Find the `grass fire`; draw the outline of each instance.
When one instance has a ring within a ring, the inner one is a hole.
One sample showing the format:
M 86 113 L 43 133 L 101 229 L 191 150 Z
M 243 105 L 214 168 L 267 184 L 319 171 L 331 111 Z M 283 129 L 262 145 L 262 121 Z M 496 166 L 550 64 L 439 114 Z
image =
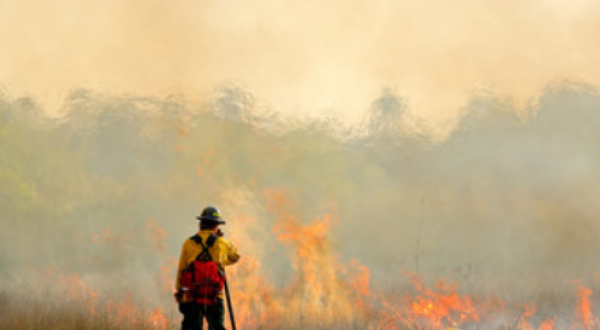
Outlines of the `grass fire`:
M 197 108 L 170 100 L 130 98 L 105 99 L 97 95 L 82 93 L 72 95 L 69 114 L 60 121 L 44 116 L 36 103 L 28 99 L 3 99 L 0 115 L 0 168 L 2 224 L 0 259 L 0 329 L 177 329 L 182 319 L 173 296 L 179 250 L 183 240 L 197 231 L 196 215 L 201 205 L 218 204 L 229 223 L 221 228 L 243 256 L 238 264 L 228 269 L 232 304 L 239 329 L 311 328 L 368 329 L 597 329 L 598 275 L 597 166 L 600 157 L 593 138 L 600 119 L 600 96 L 563 88 L 546 94 L 531 124 L 475 103 L 472 112 L 447 140 L 434 143 L 405 131 L 372 131 L 389 111 L 404 111 L 388 102 L 375 102 L 365 134 L 339 135 L 341 131 L 316 121 L 286 131 L 270 129 L 278 125 L 278 118 L 231 117 L 226 108 Z M 225 98 L 212 103 L 236 105 Z M 235 91 L 214 97 L 237 97 Z
M 600 1 L 583 0 L 505 1 L 455 0 L 284 1 L 194 0 L 59 0 L 0 0 L 0 330 L 54 329 L 59 330 L 226 330 L 600 330 Z

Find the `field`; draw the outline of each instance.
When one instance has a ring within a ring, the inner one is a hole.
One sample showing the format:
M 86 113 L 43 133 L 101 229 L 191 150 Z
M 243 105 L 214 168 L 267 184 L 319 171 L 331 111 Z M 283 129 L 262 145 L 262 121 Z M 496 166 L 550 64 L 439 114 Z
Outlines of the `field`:
M 277 303 L 259 299 L 256 304 L 248 309 L 240 309 L 244 304 L 235 304 L 238 329 L 442 329 L 450 327 L 464 329 L 539 330 L 568 329 L 598 329 L 599 323 L 592 310 L 591 290 L 580 285 L 573 286 L 571 295 L 559 294 L 555 291 L 541 291 L 527 303 L 502 300 L 499 296 L 462 294 L 456 292 L 453 286 L 438 282 L 435 288 L 421 287 L 421 283 L 414 277 L 414 287 L 399 287 L 383 292 L 361 290 L 363 295 L 351 290 L 347 291 L 350 295 L 340 299 L 341 292 L 323 292 L 320 301 L 310 300 L 317 298 L 313 293 L 306 292 L 304 297 L 292 297 L 282 291 L 283 299 L 275 299 Z M 87 292 L 80 282 L 57 284 L 67 285 L 66 291 L 56 290 L 50 295 L 29 296 L 9 290 L 3 290 L 0 295 L 0 329 L 82 329 L 178 329 L 181 316 L 175 309 L 174 303 L 166 298 L 156 303 L 133 298 L 128 294 L 121 297 L 107 298 L 93 292 Z M 73 277 L 70 281 L 79 281 Z

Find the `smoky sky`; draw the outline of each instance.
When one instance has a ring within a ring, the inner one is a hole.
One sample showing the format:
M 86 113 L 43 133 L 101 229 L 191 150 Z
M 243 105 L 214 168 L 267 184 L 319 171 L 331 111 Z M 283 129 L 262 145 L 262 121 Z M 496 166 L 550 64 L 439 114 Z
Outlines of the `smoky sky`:
M 180 93 L 200 102 L 211 94 L 214 87 L 224 82 L 237 82 L 249 88 L 259 101 L 256 106 L 271 108 L 280 113 L 332 114 L 344 121 L 354 123 L 360 120 L 383 87 L 390 88 L 406 101 L 414 116 L 428 123 L 438 136 L 443 137 L 451 131 L 458 117 L 474 95 L 489 94 L 510 100 L 522 113 L 542 95 L 547 84 L 570 80 L 596 85 L 600 83 L 597 36 L 600 28 L 600 6 L 591 0 L 476 1 L 472 0 L 448 1 L 315 1 L 196 1 L 74 1 L 0 0 L 0 88 L 12 95 L 34 97 L 44 103 L 46 112 L 58 117 L 64 113 L 64 99 L 73 89 L 84 88 L 111 94 L 151 95 L 157 97 Z

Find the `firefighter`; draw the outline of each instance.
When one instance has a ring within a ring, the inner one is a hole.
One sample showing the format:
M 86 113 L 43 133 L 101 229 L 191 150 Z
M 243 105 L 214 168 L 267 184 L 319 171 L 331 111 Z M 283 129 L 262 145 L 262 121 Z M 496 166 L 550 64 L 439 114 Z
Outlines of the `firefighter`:
M 235 263 L 239 260 L 240 256 L 236 248 L 227 240 L 223 237 L 223 233 L 218 227 L 225 224 L 217 208 L 210 206 L 204 209 L 196 218 L 200 221 L 199 225 L 200 229 L 198 233 L 184 242 L 181 253 L 178 267 L 175 296 L 179 306 L 179 310 L 183 315 L 182 330 L 202 330 L 203 319 L 206 318 L 210 330 L 224 330 L 224 307 L 222 285 L 216 290 L 214 298 L 198 297 L 198 293 L 188 292 L 186 283 L 190 282 L 186 276 L 194 267 L 193 263 L 198 262 L 198 260 L 214 262 L 224 280 L 224 267 Z

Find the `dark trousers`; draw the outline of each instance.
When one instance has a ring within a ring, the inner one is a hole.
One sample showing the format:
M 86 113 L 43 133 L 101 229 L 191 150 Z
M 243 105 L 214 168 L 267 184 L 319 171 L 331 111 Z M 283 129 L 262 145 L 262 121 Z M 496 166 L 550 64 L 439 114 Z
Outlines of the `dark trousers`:
M 224 323 L 224 304 L 222 299 L 217 299 L 217 302 L 210 306 L 201 306 L 195 303 L 179 303 L 179 310 L 183 315 L 182 330 L 199 330 L 203 329 L 203 319 L 206 318 L 209 330 L 225 330 Z

